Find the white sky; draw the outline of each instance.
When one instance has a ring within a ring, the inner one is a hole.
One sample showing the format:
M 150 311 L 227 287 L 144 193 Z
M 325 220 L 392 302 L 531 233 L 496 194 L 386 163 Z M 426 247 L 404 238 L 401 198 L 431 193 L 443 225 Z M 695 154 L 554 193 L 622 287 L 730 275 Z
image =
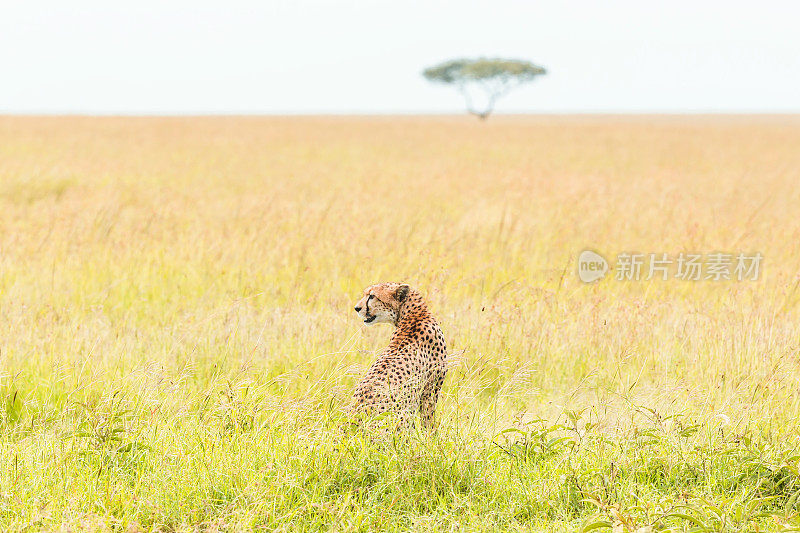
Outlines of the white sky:
M 462 112 L 462 99 L 454 89 L 428 83 L 419 74 L 424 67 L 453 57 L 498 56 L 527 59 L 547 67 L 550 73 L 500 100 L 499 112 L 800 112 L 800 0 L 706 1 L 702 0 L 525 1 L 356 0 L 168 1 L 71 1 L 3 0 L 0 9 L 0 113 L 323 113 Z

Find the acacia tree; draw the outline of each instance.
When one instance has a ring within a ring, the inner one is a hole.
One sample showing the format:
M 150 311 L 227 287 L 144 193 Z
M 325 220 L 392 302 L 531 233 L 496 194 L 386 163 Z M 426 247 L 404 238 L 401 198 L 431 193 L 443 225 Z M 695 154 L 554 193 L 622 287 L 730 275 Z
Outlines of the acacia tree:
M 527 61 L 507 59 L 494 59 L 481 58 L 477 59 L 460 59 L 447 61 L 424 70 L 422 75 L 430 81 L 454 86 L 461 92 L 465 99 L 467 111 L 484 121 L 493 111 L 496 100 L 518 86 L 531 81 L 537 76 L 546 74 L 546 69 Z M 470 92 L 476 89 L 484 94 L 484 105 L 477 109 L 473 104 L 473 97 Z

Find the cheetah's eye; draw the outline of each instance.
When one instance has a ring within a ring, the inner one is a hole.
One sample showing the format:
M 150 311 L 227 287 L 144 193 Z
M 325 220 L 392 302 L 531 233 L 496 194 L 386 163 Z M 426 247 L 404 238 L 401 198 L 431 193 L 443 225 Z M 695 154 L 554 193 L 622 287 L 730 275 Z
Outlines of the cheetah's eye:
M 368 296 L 368 301 L 372 299 L 375 296 L 371 294 L 369 295 Z

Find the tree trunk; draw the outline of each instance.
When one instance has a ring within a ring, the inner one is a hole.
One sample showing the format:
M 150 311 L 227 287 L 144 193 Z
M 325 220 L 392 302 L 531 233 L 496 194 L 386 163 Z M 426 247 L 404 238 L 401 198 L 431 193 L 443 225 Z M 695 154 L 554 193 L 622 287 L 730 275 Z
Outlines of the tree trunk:
M 468 113 L 477 117 L 482 121 L 485 121 L 489 116 L 491 114 L 492 110 L 477 111 L 472 109 L 467 109 Z

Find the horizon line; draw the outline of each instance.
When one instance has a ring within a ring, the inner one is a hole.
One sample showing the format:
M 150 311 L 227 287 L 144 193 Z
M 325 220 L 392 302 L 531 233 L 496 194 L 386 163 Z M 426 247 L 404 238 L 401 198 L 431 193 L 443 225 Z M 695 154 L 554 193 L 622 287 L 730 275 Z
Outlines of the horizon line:
M 161 117 L 165 118 L 196 117 L 267 117 L 284 118 L 299 117 L 454 117 L 472 117 L 468 112 L 439 112 L 417 111 L 365 112 L 356 111 L 336 112 L 328 111 L 288 112 L 236 111 L 145 111 L 139 112 L 117 111 L 41 111 L 34 110 L 17 111 L 0 110 L 0 117 L 93 117 L 102 118 L 127 117 L 134 118 Z M 513 117 L 538 116 L 747 116 L 785 116 L 800 115 L 800 109 L 790 110 L 715 110 L 701 109 L 699 110 L 592 110 L 525 111 L 512 111 L 494 112 L 488 117 L 497 116 Z

